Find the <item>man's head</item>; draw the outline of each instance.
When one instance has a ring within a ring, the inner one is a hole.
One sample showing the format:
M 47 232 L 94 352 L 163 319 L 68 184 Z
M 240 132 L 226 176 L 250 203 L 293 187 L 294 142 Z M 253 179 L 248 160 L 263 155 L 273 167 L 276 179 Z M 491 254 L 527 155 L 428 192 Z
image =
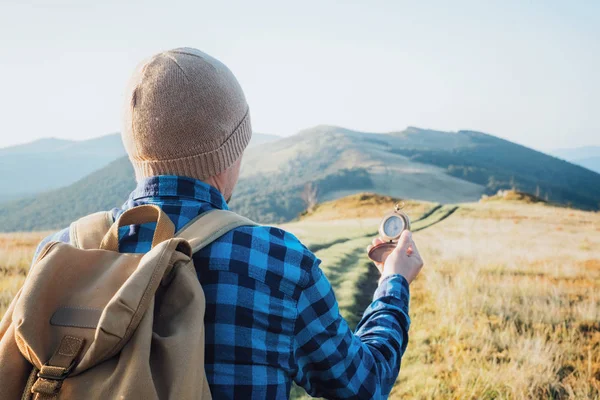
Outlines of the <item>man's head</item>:
M 243 91 L 231 71 L 221 62 L 198 50 L 190 48 L 179 48 L 157 54 L 139 66 L 131 80 L 126 95 L 126 104 L 122 137 L 130 159 L 134 167 L 137 180 L 156 175 L 172 175 L 187 176 L 204 181 L 218 188 L 228 200 L 238 177 L 241 157 L 252 135 L 249 111 Z

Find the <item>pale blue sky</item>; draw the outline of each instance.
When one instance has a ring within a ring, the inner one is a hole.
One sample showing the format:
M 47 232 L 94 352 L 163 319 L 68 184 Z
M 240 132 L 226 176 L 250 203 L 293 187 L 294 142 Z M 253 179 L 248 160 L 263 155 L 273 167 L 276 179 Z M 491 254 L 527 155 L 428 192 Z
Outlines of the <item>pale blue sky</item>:
M 287 135 L 318 124 L 333 124 L 359 130 L 386 131 L 403 129 L 408 125 L 444 130 L 470 129 L 483 131 L 542 150 L 600 144 L 600 1 L 296 1 L 105 1 L 0 0 L 0 147 L 48 136 L 83 139 L 120 130 L 122 95 L 129 75 L 140 60 L 161 50 L 183 46 L 197 47 L 222 60 L 238 76 L 250 104 L 254 131 Z

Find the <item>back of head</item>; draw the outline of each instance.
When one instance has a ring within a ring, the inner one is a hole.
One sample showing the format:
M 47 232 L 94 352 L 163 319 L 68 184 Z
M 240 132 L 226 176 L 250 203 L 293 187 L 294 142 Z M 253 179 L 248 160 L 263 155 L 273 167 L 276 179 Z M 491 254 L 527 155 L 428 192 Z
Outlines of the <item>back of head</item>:
M 187 176 L 202 180 L 223 172 L 239 159 L 250 140 L 252 133 L 248 106 L 242 89 L 231 71 L 221 62 L 198 50 L 190 48 L 179 48 L 157 54 L 139 66 L 131 80 L 126 95 L 126 103 L 122 138 L 138 180 L 155 175 L 174 175 Z

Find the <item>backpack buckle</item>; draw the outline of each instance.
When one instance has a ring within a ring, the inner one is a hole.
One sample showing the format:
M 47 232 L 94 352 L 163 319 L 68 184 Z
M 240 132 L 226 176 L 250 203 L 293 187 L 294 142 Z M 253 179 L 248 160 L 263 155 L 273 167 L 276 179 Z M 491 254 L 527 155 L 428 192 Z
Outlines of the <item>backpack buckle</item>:
M 41 379 L 57 381 L 64 381 L 72 371 L 75 365 L 75 362 L 73 362 L 66 368 L 64 368 L 47 365 L 43 365 L 41 369 L 37 374 L 37 377 Z M 60 374 L 56 374 L 57 371 Z
M 51 396 L 56 396 L 59 392 L 65 379 L 70 375 L 76 364 L 76 358 L 83 348 L 84 340 L 79 338 L 66 335 L 62 340 L 58 348 L 48 362 L 41 366 L 40 370 L 37 374 L 37 379 L 31 388 L 31 392 Z
M 70 374 L 74 367 L 75 363 L 71 363 L 69 367 L 65 368 L 48 365 L 43 365 L 37 375 L 38 378 L 32 387 L 31 392 L 50 396 L 54 396 L 58 394 L 62 386 L 63 382 Z

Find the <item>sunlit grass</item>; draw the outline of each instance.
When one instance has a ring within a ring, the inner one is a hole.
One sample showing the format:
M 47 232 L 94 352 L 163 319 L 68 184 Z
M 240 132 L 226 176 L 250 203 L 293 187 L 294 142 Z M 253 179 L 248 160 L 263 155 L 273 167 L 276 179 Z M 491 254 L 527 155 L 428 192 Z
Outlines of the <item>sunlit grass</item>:
M 426 269 L 413 286 L 411 340 L 404 359 L 400 378 L 390 398 L 438 399 L 543 399 L 550 398 L 593 399 L 600 398 L 600 239 L 597 233 L 600 222 L 600 215 L 546 207 L 545 206 L 502 205 L 466 206 L 445 222 L 415 235 L 427 263 Z M 589 243 L 582 249 L 580 243 Z
M 517 203 L 465 204 L 448 219 L 414 235 L 426 261 L 424 272 L 411 286 L 411 318 L 410 344 L 404 357 L 400 377 L 391 395 L 391 399 L 600 399 L 600 214 Z M 357 313 L 348 312 L 361 297 L 373 293 L 370 287 L 362 294 L 353 283 L 366 276 L 368 270 L 363 251 L 365 240 L 356 238 L 318 251 L 324 271 L 334 285 L 342 314 L 355 324 Z M 343 229 L 338 230 L 337 236 L 351 235 L 353 224 L 367 224 L 366 220 L 347 220 Z M 323 223 L 322 228 L 335 237 L 335 226 Z M 313 222 L 310 229 L 319 232 L 317 224 Z
M 499 202 L 480 204 L 465 204 L 447 219 L 414 235 L 426 263 L 425 269 L 411 287 L 411 326 L 409 346 L 403 360 L 400 377 L 391 395 L 391 399 L 600 399 L 600 214 L 548 207 L 543 205 Z M 377 218 L 329 221 L 305 221 L 284 226 L 312 246 L 320 246 L 316 254 L 323 260 L 322 268 L 335 289 L 342 313 L 352 325 L 356 323 L 372 295 L 378 277 L 363 252 L 377 228 Z M 36 244 L 45 234 L 0 235 L 0 315 L 22 283 Z
M 24 281 L 37 245 L 45 235 L 44 233 L 24 233 L 20 234 L 0 234 L 0 316 L 4 314 L 13 297 L 22 285 Z

